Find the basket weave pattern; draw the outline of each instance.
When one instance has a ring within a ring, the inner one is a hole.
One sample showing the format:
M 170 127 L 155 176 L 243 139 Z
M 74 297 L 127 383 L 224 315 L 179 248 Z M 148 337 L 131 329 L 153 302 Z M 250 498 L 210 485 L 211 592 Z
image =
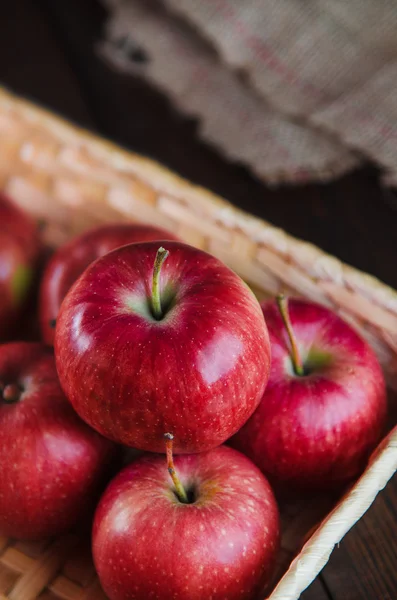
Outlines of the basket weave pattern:
M 236 209 L 218 197 L 181 179 L 153 162 L 122 150 L 66 123 L 0 89 L 0 189 L 5 189 L 24 208 L 43 221 L 45 240 L 52 245 L 58 245 L 92 225 L 105 222 L 139 220 L 167 228 L 188 242 L 219 257 L 248 282 L 260 298 L 281 291 L 303 296 L 327 305 L 353 324 L 372 344 L 381 362 L 390 388 L 397 389 L 397 293 L 373 278 L 345 265 L 311 245 L 297 240 L 268 224 Z M 315 498 L 312 504 L 282 506 L 282 547 L 275 581 L 281 579 L 269 597 L 273 600 L 296 600 L 325 564 L 334 546 L 360 517 L 397 469 L 397 430 L 392 430 L 376 452 L 363 476 L 337 505 L 332 498 Z M 0 538 L 0 599 L 29 600 L 33 598 L 75 600 L 104 598 L 96 578 L 86 545 L 77 537 L 69 536 L 46 544 L 25 544 Z
M 87 541 L 82 545 L 80 540 L 75 536 L 69 535 L 54 541 L 39 543 L 13 542 L 0 537 L 0 599 L 19 600 L 33 600 L 38 597 L 44 600 L 53 600 L 57 599 L 70 600 L 106 600 L 98 582 L 91 559 Z

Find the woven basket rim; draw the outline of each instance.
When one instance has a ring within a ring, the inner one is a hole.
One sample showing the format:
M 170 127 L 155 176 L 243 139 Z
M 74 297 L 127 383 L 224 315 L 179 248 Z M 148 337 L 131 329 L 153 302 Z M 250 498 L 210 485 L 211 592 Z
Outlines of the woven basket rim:
M 180 190 L 179 197 L 184 193 L 190 197 L 197 195 L 201 197 L 205 197 L 220 209 L 219 220 L 225 219 L 229 222 L 234 221 L 235 227 L 245 231 L 254 229 L 260 226 L 264 226 L 294 243 L 304 244 L 323 256 L 341 263 L 344 270 L 352 272 L 360 277 L 365 288 L 376 287 L 384 292 L 385 298 L 389 297 L 397 303 L 397 291 L 376 277 L 341 261 L 312 243 L 301 240 L 289 234 L 282 229 L 273 225 L 264 219 L 250 214 L 235 206 L 228 200 L 198 184 L 191 182 L 154 159 L 137 153 L 119 145 L 115 142 L 71 121 L 58 113 L 53 112 L 42 105 L 18 96 L 4 86 L 0 85 L 0 105 L 14 107 L 19 105 L 27 117 L 37 122 L 38 117 L 51 128 L 78 135 L 86 144 L 86 148 L 97 154 L 98 147 L 103 151 L 107 162 L 117 169 L 130 168 L 134 174 L 139 167 L 138 175 L 141 180 L 147 180 L 153 185 L 152 175 L 162 182 L 172 184 L 174 193 L 176 188 Z M 397 313 L 397 305 L 391 309 Z
M 329 513 L 292 562 L 288 570 L 270 595 L 266 600 L 296 600 L 320 572 L 327 562 L 335 546 L 364 514 L 372 504 L 378 494 L 385 486 L 397 470 L 397 425 L 381 443 L 382 449 L 377 448 L 373 454 L 373 458 L 366 470 L 347 493 L 339 501 L 337 506 Z

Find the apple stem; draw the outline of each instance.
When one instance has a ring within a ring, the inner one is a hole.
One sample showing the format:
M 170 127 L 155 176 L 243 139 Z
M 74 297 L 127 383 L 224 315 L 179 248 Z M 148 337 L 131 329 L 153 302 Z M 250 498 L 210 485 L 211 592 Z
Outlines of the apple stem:
M 165 433 L 164 437 L 166 441 L 166 448 L 167 468 L 172 480 L 175 487 L 175 491 L 178 498 L 182 503 L 189 503 L 189 500 L 185 490 L 175 470 L 173 459 L 173 442 L 174 436 L 170 433 Z
M 288 335 L 291 347 L 291 357 L 295 374 L 299 376 L 304 376 L 304 369 L 300 354 L 297 345 L 295 337 L 290 319 L 288 308 L 288 301 L 284 294 L 279 294 L 276 299 L 279 310 L 285 327 Z
M 163 315 L 161 306 L 160 287 L 160 279 L 161 269 L 164 262 L 170 253 L 161 246 L 157 251 L 155 260 L 154 265 L 152 283 L 152 296 L 151 294 L 152 308 L 153 315 L 157 321 L 162 319 Z
M 16 403 L 20 400 L 23 390 L 19 385 L 15 384 L 9 384 L 5 385 L 0 382 L 0 397 L 5 403 L 10 404 Z

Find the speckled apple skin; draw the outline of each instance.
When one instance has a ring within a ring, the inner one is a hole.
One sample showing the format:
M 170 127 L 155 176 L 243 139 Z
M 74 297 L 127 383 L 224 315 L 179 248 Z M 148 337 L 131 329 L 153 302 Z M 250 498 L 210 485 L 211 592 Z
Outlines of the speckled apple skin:
M 336 488 L 362 471 L 382 432 L 387 409 L 385 382 L 381 368 L 373 350 L 354 329 L 333 312 L 318 304 L 298 299 L 290 299 L 288 303 L 290 318 L 301 356 L 304 363 L 310 351 L 317 350 L 330 355 L 329 364 L 320 367 L 311 374 L 303 377 L 296 376 L 293 371 L 288 338 L 275 301 L 263 303 L 263 312 L 268 326 L 272 350 L 272 363 L 269 381 L 259 407 L 243 428 L 230 441 L 231 445 L 243 452 L 274 482 L 289 488 Z
M 34 271 L 41 247 L 38 231 L 35 223 L 31 217 L 26 214 L 7 197 L 0 192 L 0 339 L 12 330 L 13 325 L 18 316 L 30 290 Z
M 91 507 L 99 486 L 108 470 L 115 452 L 113 444 L 89 428 L 76 414 L 66 399 L 59 385 L 52 353 L 42 344 L 19 342 L 0 345 L 0 380 L 3 384 L 18 383 L 25 389 L 18 403 L 6 404 L 0 395 L 0 535 L 25 539 L 40 539 L 56 535 L 74 525 Z
M 117 248 L 132 243 L 159 240 L 177 240 L 177 237 L 163 229 L 147 225 L 132 223 L 118 223 L 102 225 L 89 230 L 58 249 L 50 259 L 44 272 L 40 288 L 40 300 L 39 305 L 41 333 L 43 341 L 52 346 L 54 342 L 55 330 L 53 323 L 57 318 L 62 301 L 70 288 L 77 279 L 92 262 L 100 257 Z
M 93 531 L 93 553 L 95 565 L 103 588 L 111 600 L 140 600 L 146 598 L 154 600 L 225 600 L 250 600 L 262 589 L 272 572 L 279 541 L 279 520 L 277 506 L 269 484 L 257 468 L 245 457 L 231 448 L 222 446 L 205 453 L 175 457 L 175 468 L 185 489 L 196 488 L 196 503 L 182 504 L 176 499 L 163 456 L 145 456 L 123 470 L 110 484 L 100 502 L 95 515 Z
M 79 415 L 94 428 L 111 439 L 139 449 L 160 452 L 164 451 L 164 433 L 171 432 L 175 437 L 174 452 L 181 453 L 204 451 L 219 445 L 239 429 L 258 405 L 268 379 L 270 363 L 270 347 L 267 329 L 260 306 L 254 295 L 237 275 L 211 255 L 187 245 L 174 242 L 160 243 L 170 252 L 161 272 L 162 298 L 173 296 L 173 303 L 162 320 L 157 321 L 151 316 L 148 301 L 151 291 L 153 267 L 159 242 L 126 246 L 114 251 L 92 264 L 77 281 L 63 302 L 56 327 L 55 350 L 57 369 L 63 389 Z

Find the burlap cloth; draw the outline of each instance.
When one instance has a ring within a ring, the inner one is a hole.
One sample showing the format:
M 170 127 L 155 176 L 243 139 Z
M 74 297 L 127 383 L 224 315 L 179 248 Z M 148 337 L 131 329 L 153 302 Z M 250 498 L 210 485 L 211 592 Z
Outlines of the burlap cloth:
M 180 111 L 200 119 L 200 136 L 231 159 L 247 165 L 261 178 L 270 183 L 293 183 L 329 179 L 344 173 L 368 158 L 382 167 L 386 184 L 397 185 L 397 0 L 102 0 L 111 10 L 104 37 L 99 47 L 100 54 L 116 68 L 142 77 L 166 93 Z

